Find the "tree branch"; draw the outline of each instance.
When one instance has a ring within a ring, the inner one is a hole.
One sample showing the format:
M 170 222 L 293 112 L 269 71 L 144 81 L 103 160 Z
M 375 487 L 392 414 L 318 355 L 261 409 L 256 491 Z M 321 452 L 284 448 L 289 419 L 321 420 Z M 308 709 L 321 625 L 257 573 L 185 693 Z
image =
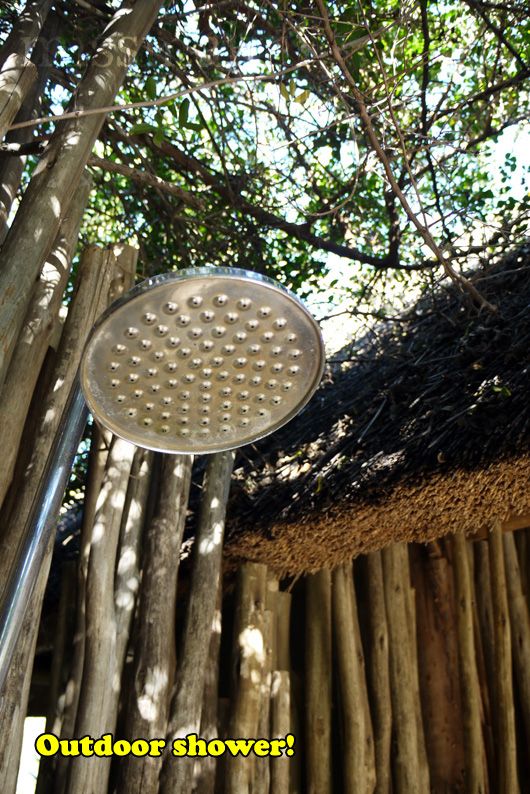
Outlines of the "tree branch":
M 389 183 L 400 202 L 406 214 L 449 277 L 463 289 L 468 292 L 479 306 L 494 312 L 496 308 L 484 298 L 468 279 L 456 272 L 449 261 L 435 241 L 428 229 L 421 223 L 400 187 L 391 167 L 389 160 L 376 134 L 362 94 L 358 87 L 343 57 L 340 49 L 336 42 L 324 0 L 315 0 L 321 14 L 325 34 L 334 58 L 346 80 L 357 106 L 358 113 L 364 125 L 369 142 L 382 164 Z
M 146 186 L 156 188 L 175 196 L 185 203 L 198 209 L 203 209 L 202 202 L 190 193 L 175 185 L 155 175 L 140 171 L 126 165 L 95 156 L 91 156 L 87 165 L 94 167 L 113 173 L 117 173 Z

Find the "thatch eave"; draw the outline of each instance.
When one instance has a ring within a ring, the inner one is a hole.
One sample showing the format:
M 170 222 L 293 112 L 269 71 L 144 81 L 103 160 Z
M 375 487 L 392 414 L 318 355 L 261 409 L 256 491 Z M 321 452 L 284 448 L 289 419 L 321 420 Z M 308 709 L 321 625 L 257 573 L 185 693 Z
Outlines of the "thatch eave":
M 525 246 L 474 275 L 483 293 L 499 307 L 496 315 L 475 313 L 451 287 L 422 300 L 399 324 L 376 329 L 376 335 L 355 344 L 352 367 L 329 369 L 326 381 L 305 411 L 286 428 L 242 453 L 232 498 L 228 556 L 265 562 L 281 572 L 298 573 L 341 563 L 362 552 L 373 550 L 399 540 L 427 541 L 450 532 L 477 533 L 497 522 L 523 521 L 530 512 L 530 479 L 529 454 L 530 424 L 530 247 Z

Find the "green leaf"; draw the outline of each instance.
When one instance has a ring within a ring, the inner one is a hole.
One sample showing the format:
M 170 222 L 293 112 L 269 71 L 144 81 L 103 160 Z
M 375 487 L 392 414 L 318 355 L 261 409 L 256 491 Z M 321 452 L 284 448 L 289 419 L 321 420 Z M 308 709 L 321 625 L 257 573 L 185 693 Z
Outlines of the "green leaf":
M 151 100 L 156 99 L 157 93 L 157 84 L 155 78 L 151 76 L 147 78 L 144 86 L 144 90 L 147 97 Z
M 310 95 L 310 94 L 309 90 L 304 90 L 296 97 L 295 101 L 300 104 L 303 105 L 305 104 Z
M 190 101 L 187 97 L 181 103 L 179 107 L 178 116 L 178 121 L 179 127 L 185 127 L 187 124 L 189 111 Z
M 130 129 L 130 135 L 151 134 L 156 134 L 158 128 L 148 123 L 139 123 L 135 125 Z
M 290 101 L 290 95 L 288 90 L 285 84 L 284 83 L 280 83 L 280 92 L 282 96 L 286 101 Z

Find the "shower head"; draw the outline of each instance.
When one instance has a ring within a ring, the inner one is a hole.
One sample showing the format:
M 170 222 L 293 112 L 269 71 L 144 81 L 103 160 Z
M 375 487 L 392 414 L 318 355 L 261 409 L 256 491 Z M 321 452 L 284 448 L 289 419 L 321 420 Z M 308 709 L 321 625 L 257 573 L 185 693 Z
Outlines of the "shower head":
M 93 417 L 115 434 L 141 447 L 172 453 L 210 453 L 239 447 L 270 434 L 293 418 L 308 401 L 320 382 L 324 365 L 324 348 L 318 325 L 296 296 L 272 280 L 252 272 L 229 268 L 195 268 L 153 277 L 141 283 L 110 306 L 94 326 L 85 349 L 81 365 L 81 386 Z

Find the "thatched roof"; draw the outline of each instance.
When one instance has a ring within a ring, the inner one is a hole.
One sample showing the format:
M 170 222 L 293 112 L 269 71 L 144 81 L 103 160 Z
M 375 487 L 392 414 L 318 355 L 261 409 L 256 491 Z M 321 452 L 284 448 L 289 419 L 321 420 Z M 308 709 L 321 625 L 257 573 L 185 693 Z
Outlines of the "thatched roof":
M 437 290 L 400 320 L 373 329 L 368 336 L 343 351 L 344 364 L 330 366 L 322 386 L 306 409 L 284 429 L 240 453 L 230 509 L 228 555 L 262 561 L 285 573 L 297 573 L 339 563 L 397 540 L 426 540 L 456 531 L 473 533 L 491 526 L 493 521 L 524 521 L 530 514 L 530 244 L 473 276 L 480 292 L 499 308 L 496 314 L 475 311 L 452 286 Z

